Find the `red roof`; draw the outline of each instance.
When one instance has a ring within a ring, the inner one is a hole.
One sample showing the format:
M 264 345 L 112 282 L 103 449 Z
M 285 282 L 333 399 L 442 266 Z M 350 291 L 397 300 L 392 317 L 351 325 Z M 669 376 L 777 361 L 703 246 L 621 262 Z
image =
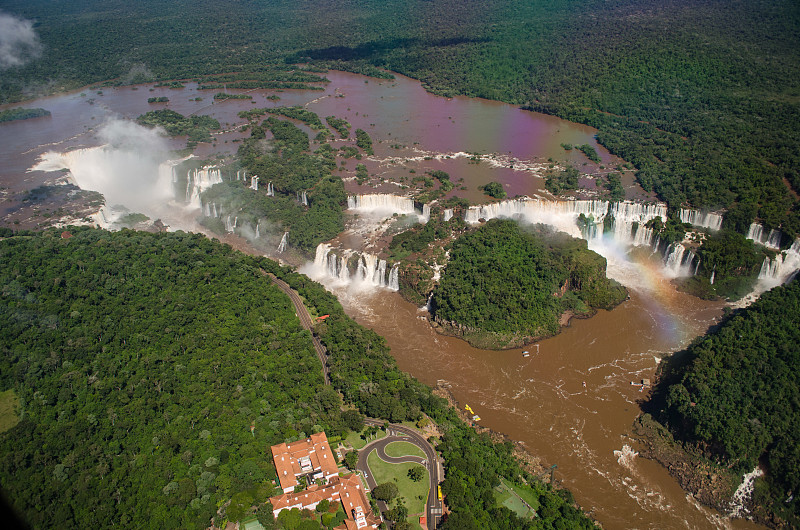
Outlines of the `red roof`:
M 271 447 L 274 462 L 282 489 L 286 491 L 290 488 L 294 488 L 298 483 L 296 476 L 314 472 L 322 472 L 325 477 L 331 476 L 338 473 L 338 467 L 324 432 L 310 435 L 307 439 L 287 444 L 278 444 Z
M 357 529 L 367 526 L 377 527 L 379 523 L 372 513 L 360 480 L 357 475 L 351 474 L 344 477 L 336 476 L 331 478 L 326 486 L 311 485 L 307 490 L 296 493 L 286 493 L 270 498 L 275 516 L 283 509 L 291 509 L 296 507 L 302 510 L 306 508 L 312 509 L 322 500 L 327 499 L 331 502 L 341 502 L 349 520 L 356 524 Z

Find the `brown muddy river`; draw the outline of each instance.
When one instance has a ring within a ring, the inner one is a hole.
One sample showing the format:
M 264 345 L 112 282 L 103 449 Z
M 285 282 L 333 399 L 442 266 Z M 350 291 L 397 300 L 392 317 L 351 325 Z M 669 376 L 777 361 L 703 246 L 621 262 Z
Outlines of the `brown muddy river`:
M 589 320 L 575 320 L 561 334 L 531 347 L 528 359 L 518 350 L 498 352 L 477 350 L 460 340 L 435 334 L 425 319 L 427 312 L 403 301 L 397 293 L 380 289 L 358 292 L 335 289 L 350 315 L 387 338 L 400 367 L 426 383 L 446 382 L 460 404 L 469 404 L 482 419 L 481 424 L 520 441 L 547 466 L 557 464 L 556 477 L 603 526 L 610 529 L 755 528 L 751 523 L 730 520 L 695 503 L 659 465 L 631 455 L 637 448 L 629 435 L 642 393 L 630 383 L 653 377 L 659 358 L 681 348 L 702 332 L 720 315 L 722 306 L 677 293 L 659 273 L 659 263 L 636 263 L 623 259 L 609 264 L 609 273 L 631 289 L 631 298 L 613 311 L 602 311 Z M 573 164 L 591 174 L 605 171 L 576 150 L 565 151 L 560 144 L 589 144 L 596 148 L 608 169 L 622 162 L 597 145 L 593 129 L 495 102 L 464 98 L 445 99 L 427 94 L 418 82 L 399 76 L 396 80 L 384 81 L 331 71 L 323 91 L 278 91 L 280 102 L 265 99 L 276 91 L 250 91 L 254 101 L 232 100 L 211 104 L 214 91 L 198 91 L 193 83 L 180 90 L 149 87 L 89 90 L 48 98 L 26 104 L 51 110 L 52 117 L 0 124 L 0 179 L 3 222 L 16 210 L 23 191 L 54 180 L 58 175 L 40 171 L 26 172 L 45 151 L 100 145 L 96 133 L 103 121 L 112 116 L 131 118 L 164 105 L 147 104 L 147 97 L 168 96 L 168 107 L 184 114 L 196 112 L 217 118 L 227 130 L 242 122 L 236 113 L 254 107 L 303 104 L 321 116 L 334 115 L 370 132 L 375 142 L 375 156 L 365 161 L 371 173 L 399 183 L 424 169 L 443 169 L 468 189 L 454 192 L 473 201 L 486 200 L 476 187 L 496 179 L 503 182 L 508 195 L 541 193 L 541 179 L 534 175 L 552 159 Z M 195 152 L 202 157 L 233 154 L 242 132 L 219 134 L 214 145 L 204 144 Z M 175 228 L 196 229 L 184 211 L 166 222 Z M 626 178 L 629 198 L 647 197 Z M 350 192 L 367 193 L 376 191 L 347 182 Z M 379 190 L 397 192 L 400 186 L 385 182 Z M 356 161 L 349 161 L 341 176 L 351 176 Z M 183 141 L 172 141 L 172 148 L 182 147 Z

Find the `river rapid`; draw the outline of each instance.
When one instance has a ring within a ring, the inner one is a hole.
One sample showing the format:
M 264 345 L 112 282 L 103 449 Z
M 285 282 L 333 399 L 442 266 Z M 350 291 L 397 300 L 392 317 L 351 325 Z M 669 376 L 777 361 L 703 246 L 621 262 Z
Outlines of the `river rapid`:
M 662 272 L 660 259 L 609 254 L 609 273 L 630 289 L 630 299 L 611 311 L 602 311 L 588 320 L 573 320 L 561 334 L 528 348 L 530 355 L 523 358 L 522 350 L 492 351 L 476 350 L 461 340 L 436 334 L 427 321 L 427 312 L 402 300 L 396 292 L 374 287 L 362 290 L 331 286 L 350 315 L 386 338 L 401 368 L 429 385 L 445 384 L 462 405 L 467 404 L 482 418 L 480 424 L 519 441 L 546 466 L 556 465 L 555 478 L 571 490 L 580 504 L 607 529 L 650 528 L 758 528 L 750 522 L 728 519 L 694 502 L 658 464 L 636 457 L 637 444 L 630 437 L 632 422 L 639 412 L 637 401 L 645 396 L 635 384 L 653 376 L 661 358 L 684 347 L 722 315 L 722 303 L 701 301 L 676 291 Z M 509 196 L 542 194 L 541 171 L 553 162 L 574 164 L 590 175 L 583 180 L 590 190 L 592 177 L 622 163 L 597 144 L 593 129 L 495 102 L 465 98 L 441 98 L 426 93 L 418 82 L 398 75 L 396 80 L 380 80 L 331 71 L 323 91 L 248 91 L 254 100 L 231 100 L 211 104 L 213 92 L 199 91 L 193 83 L 180 90 L 147 86 L 82 91 L 38 100 L 24 106 L 49 109 L 53 116 L 0 125 L 4 140 L 0 145 L 1 213 L 6 226 L 18 210 L 26 190 L 62 179 L 64 174 L 32 170 L 43 153 L 101 145 L 97 132 L 109 117 L 130 118 L 165 105 L 147 104 L 147 97 L 168 96 L 168 107 L 183 114 L 198 113 L 214 116 L 227 132 L 217 135 L 214 144 L 201 144 L 194 153 L 201 158 L 233 155 L 243 134 L 234 129 L 243 122 L 236 114 L 254 107 L 303 105 L 322 116 L 334 115 L 368 131 L 375 141 L 375 156 L 364 160 L 370 172 L 386 180 L 372 189 L 346 181 L 350 193 L 400 192 L 403 179 L 427 169 L 444 169 L 458 185 L 453 193 L 479 203 L 486 199 L 476 186 L 495 180 L 502 181 Z M 200 230 L 184 207 L 164 209 L 166 225 L 187 230 Z M 592 164 L 578 150 L 564 151 L 562 143 L 593 145 L 603 159 L 600 165 Z M 629 198 L 650 199 L 626 173 L 623 180 Z M 342 177 L 351 177 L 357 161 L 349 160 L 342 167 Z M 233 235 L 228 239 L 242 250 L 255 251 Z M 183 140 L 169 140 L 169 148 L 181 148 Z M 276 102 L 265 98 L 276 93 L 282 98 Z M 109 169 L 106 178 L 116 178 Z

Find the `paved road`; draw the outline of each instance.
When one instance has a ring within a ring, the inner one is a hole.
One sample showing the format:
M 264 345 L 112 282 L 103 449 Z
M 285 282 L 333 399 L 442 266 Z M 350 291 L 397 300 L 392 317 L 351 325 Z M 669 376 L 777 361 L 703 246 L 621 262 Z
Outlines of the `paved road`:
M 415 462 L 427 467 L 429 474 L 429 494 L 426 506 L 426 513 L 428 524 L 428 528 L 432 530 L 436 528 L 442 513 L 442 504 L 438 497 L 438 487 L 440 480 L 440 468 L 438 458 L 435 450 L 422 435 L 413 429 L 398 424 L 390 424 L 387 437 L 375 441 L 369 444 L 359 452 L 358 469 L 367 475 L 367 484 L 370 490 L 376 485 L 366 463 L 368 454 L 374 450 L 378 450 L 378 456 L 384 460 L 392 463 Z M 412 443 L 421 449 L 426 456 L 424 458 L 409 456 L 397 458 L 389 457 L 385 452 L 385 446 L 394 441 L 404 441 Z M 375 426 L 383 426 L 385 422 L 380 420 L 366 419 L 365 424 Z M 380 510 L 385 511 L 386 506 L 379 503 Z
M 322 367 L 325 384 L 330 384 L 329 371 L 327 364 L 327 351 L 313 331 L 312 327 L 313 323 L 312 318 L 303 304 L 299 295 L 285 282 L 279 279 L 271 273 L 267 273 L 271 280 L 275 284 L 288 295 L 294 306 L 298 317 L 303 327 L 311 332 L 313 344 Z

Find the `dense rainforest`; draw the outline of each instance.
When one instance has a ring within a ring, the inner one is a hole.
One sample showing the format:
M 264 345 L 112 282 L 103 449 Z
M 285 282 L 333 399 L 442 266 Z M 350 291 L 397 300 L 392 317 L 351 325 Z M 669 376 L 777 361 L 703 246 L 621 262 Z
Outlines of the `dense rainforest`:
M 800 6 L 790 0 L 679 0 L 639 0 L 530 2 L 519 0 L 462 2 L 454 0 L 368 0 L 355 4 L 320 1 L 311 12 L 296 2 L 273 0 L 228 4 L 208 1 L 142 2 L 135 7 L 121 0 L 55 3 L 44 0 L 9 0 L 4 9 L 31 20 L 43 44 L 42 58 L 12 69 L 0 81 L 2 101 L 109 80 L 126 83 L 196 77 L 210 88 L 237 81 L 244 87 L 294 86 L 319 81 L 310 71 L 324 66 L 384 76 L 377 66 L 419 78 L 431 91 L 445 95 L 462 94 L 506 101 L 598 127 L 598 141 L 636 166 L 639 182 L 675 207 L 686 203 L 698 208 L 728 208 L 728 225 L 741 233 L 757 217 L 769 228 L 782 226 L 789 243 L 800 231 L 796 193 L 800 188 L 800 134 L 795 125 L 799 120 Z M 298 71 L 291 63 L 314 64 Z
M 606 259 L 588 249 L 586 240 L 572 238 L 563 233 L 548 231 L 541 226 L 527 230 L 514 221 L 493 220 L 453 241 L 448 263 L 431 298 L 431 311 L 434 319 L 448 331 L 460 335 L 476 346 L 497 348 L 519 346 L 529 340 L 551 336 L 559 331 L 561 314 L 590 315 L 598 308 L 610 309 L 628 297 L 625 288 L 606 277 Z
M 695 342 L 684 352 L 676 354 L 668 363 L 651 399 L 643 409 L 667 427 L 674 437 L 721 467 L 743 475 L 759 464 L 766 473 L 765 477 L 756 481 L 754 503 L 762 520 L 770 520 L 769 510 L 791 527 L 800 525 L 800 503 L 795 496 L 800 489 L 800 351 L 800 282 L 793 281 L 785 287 L 778 287 L 766 293 L 749 307 L 735 312 L 715 330 Z
M 235 519 L 233 506 L 257 505 L 257 515 L 267 528 L 277 528 L 264 501 L 274 490 L 275 469 L 267 455 L 269 446 L 325 429 L 333 440 L 357 426 L 345 408 L 394 421 L 417 420 L 426 412 L 445 433 L 436 443 L 446 461 L 447 477 L 442 487 L 452 512 L 442 528 L 484 528 L 498 520 L 503 528 L 593 527 L 574 505 L 568 492 L 555 491 L 521 468 L 512 455 L 512 444 L 495 444 L 462 423 L 445 401 L 398 369 L 381 337 L 348 319 L 333 295 L 316 283 L 268 259 L 246 256 L 202 235 L 69 228 L 66 232 L 4 233 L 1 242 L 0 336 L 2 396 L 18 398 L 17 424 L 8 423 L 0 436 L 0 471 L 4 495 L 33 527 L 200 527 Z M 316 331 L 328 349 L 332 387 L 325 386 L 308 330 L 302 329 L 289 299 L 268 280 L 266 272 L 277 274 L 298 291 L 313 314 L 331 314 Z M 530 485 L 539 494 L 540 518 L 524 521 L 494 502 L 492 490 L 501 477 Z

